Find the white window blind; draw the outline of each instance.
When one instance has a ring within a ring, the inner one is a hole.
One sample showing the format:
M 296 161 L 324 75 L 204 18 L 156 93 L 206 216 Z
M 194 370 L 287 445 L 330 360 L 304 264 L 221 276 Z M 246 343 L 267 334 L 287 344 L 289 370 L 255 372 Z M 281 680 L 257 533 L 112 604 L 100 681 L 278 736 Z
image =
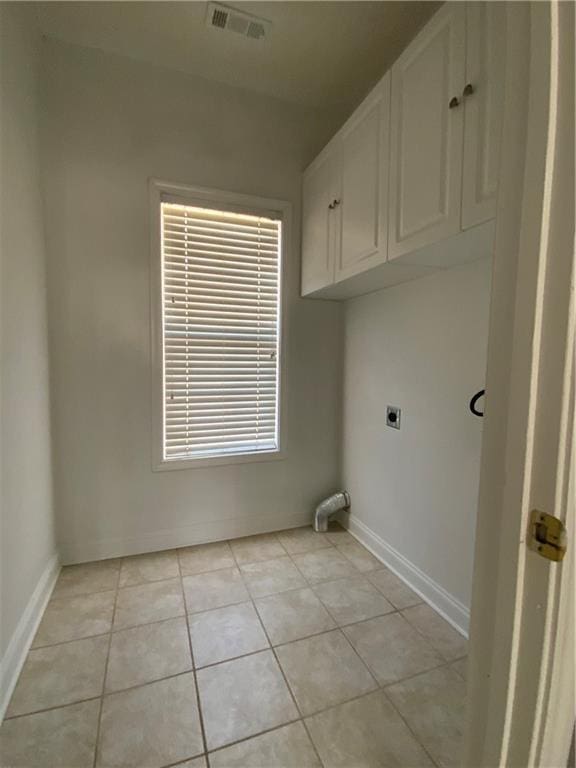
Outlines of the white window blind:
M 161 202 L 164 420 L 163 438 L 164 460 L 178 460 L 278 450 L 279 329 L 281 221 L 261 216 Z

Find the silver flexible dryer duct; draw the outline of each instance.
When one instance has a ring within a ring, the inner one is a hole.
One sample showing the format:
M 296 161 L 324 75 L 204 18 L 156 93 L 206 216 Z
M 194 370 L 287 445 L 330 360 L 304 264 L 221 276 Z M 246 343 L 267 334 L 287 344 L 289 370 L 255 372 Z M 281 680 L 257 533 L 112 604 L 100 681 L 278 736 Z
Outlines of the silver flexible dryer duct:
M 330 516 L 341 510 L 349 508 L 350 504 L 350 496 L 345 490 L 334 494 L 322 501 L 316 508 L 314 522 L 314 530 L 317 532 L 326 532 L 328 529 L 328 524 Z

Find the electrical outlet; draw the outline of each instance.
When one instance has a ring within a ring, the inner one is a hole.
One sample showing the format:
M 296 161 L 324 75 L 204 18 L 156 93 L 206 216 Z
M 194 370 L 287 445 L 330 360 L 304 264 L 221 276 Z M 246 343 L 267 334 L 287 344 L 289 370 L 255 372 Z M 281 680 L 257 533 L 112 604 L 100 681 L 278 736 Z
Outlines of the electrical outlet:
M 400 429 L 401 409 L 395 406 L 387 406 L 386 413 L 386 425 L 393 428 Z

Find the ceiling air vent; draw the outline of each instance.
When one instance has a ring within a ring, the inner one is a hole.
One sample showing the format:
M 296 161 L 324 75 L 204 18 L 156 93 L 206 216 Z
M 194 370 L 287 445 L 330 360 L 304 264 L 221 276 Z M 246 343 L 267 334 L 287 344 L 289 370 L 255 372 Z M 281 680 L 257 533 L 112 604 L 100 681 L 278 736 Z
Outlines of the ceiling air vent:
M 262 40 L 266 38 L 270 31 L 272 23 L 267 20 L 257 17 L 234 8 L 216 3 L 210 2 L 208 5 L 208 10 L 206 22 L 207 26 L 225 29 L 255 40 Z

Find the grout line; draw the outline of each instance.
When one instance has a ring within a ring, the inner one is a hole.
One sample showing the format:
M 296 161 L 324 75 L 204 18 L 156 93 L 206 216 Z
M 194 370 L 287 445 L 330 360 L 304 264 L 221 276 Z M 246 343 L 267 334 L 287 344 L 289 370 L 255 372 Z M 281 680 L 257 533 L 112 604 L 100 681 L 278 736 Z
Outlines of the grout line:
M 305 718 L 302 718 L 302 724 L 314 751 L 319 761 L 320 766 L 324 766 L 324 763 L 317 748 L 316 744 L 314 740 L 306 722 Z
M 103 590 L 97 590 L 93 592 L 88 593 L 84 593 L 69 595 L 56 595 L 51 597 L 47 605 L 47 609 L 50 604 L 55 603 L 68 602 L 75 599 L 82 598 L 86 598 L 95 595 L 100 595 L 104 594 L 118 591 L 118 587 L 114 587 Z
M 112 639 L 112 631 L 110 631 L 107 650 L 100 700 L 100 704 L 97 723 L 93 763 L 93 768 L 96 768 L 99 755 L 99 746 L 101 731 L 101 727 L 104 699 L 104 693 L 106 684 Z M 121 566 L 118 571 L 114 599 L 112 615 L 111 619 L 110 630 L 113 628 L 115 619 L 118 596 L 118 587 L 120 579 Z
M 30 716 L 46 713 L 57 709 L 61 709 L 101 699 L 101 694 L 95 694 L 96 695 L 87 698 L 76 700 L 70 702 L 62 703 L 56 705 L 18 714 L 5 717 L 2 722 L 6 722 L 19 719 Z
M 447 662 L 443 661 L 443 662 L 432 667 L 427 668 L 393 681 L 378 685 L 382 690 L 386 690 L 391 687 L 410 681 L 416 678 L 434 671 L 450 666 L 451 662 Z
M 445 655 L 435 644 L 432 639 L 407 616 L 405 615 L 405 611 L 409 611 L 413 608 L 419 606 L 411 606 L 402 610 L 401 615 L 408 623 L 421 637 L 425 639 L 432 648 L 444 659 L 448 662 L 452 661 L 456 661 L 460 658 L 464 658 L 467 654 L 451 659 L 446 659 Z M 430 606 L 428 606 L 431 610 L 449 626 L 450 630 L 456 634 L 458 634 L 454 628 Z M 429 605 L 426 603 L 421 603 L 420 605 Z
M 193 756 L 189 756 L 181 760 L 176 763 L 171 763 L 163 766 L 160 768 L 178 768 L 186 765 L 190 762 L 204 758 L 206 764 L 208 765 L 208 753 L 201 753 Z
M 86 597 L 97 594 L 102 594 L 108 592 L 116 591 L 118 589 L 115 587 L 109 587 L 105 589 L 92 590 L 85 592 L 77 592 L 70 594 L 59 594 L 57 593 L 52 595 L 49 602 L 64 600 L 69 600 L 77 598 Z
M 197 677 L 197 673 L 191 636 L 190 626 L 188 618 L 186 595 L 184 588 L 180 558 L 177 559 L 180 584 L 185 611 L 185 621 L 189 647 L 195 689 L 198 714 L 202 740 L 207 768 L 210 768 L 210 762 L 208 754 L 207 740 L 205 731 L 204 718 L 201 702 Z
M 283 723 L 247 736 L 241 738 L 212 749 L 206 756 L 225 750 L 230 747 L 243 743 L 255 738 L 275 732 L 287 726 L 302 722 L 303 722 L 302 716 L 287 721 Z
M 26 658 L 27 662 L 30 653 L 41 650 L 55 647 L 85 640 L 94 639 L 100 637 L 104 637 L 112 633 L 108 631 L 92 635 L 83 636 L 62 641 L 54 643 L 41 645 L 30 648 Z
M 145 682 L 139 683 L 123 688 L 108 691 L 103 694 L 104 699 L 120 694 L 129 692 L 151 685 L 180 677 L 186 675 L 191 674 L 193 671 L 192 665 L 189 669 L 176 673 L 165 676 L 161 678 L 148 680 Z
M 417 735 L 407 720 L 384 688 L 381 688 L 382 693 L 385 697 L 404 724 L 416 742 L 421 748 L 436 768 L 441 768 L 438 763 Z

